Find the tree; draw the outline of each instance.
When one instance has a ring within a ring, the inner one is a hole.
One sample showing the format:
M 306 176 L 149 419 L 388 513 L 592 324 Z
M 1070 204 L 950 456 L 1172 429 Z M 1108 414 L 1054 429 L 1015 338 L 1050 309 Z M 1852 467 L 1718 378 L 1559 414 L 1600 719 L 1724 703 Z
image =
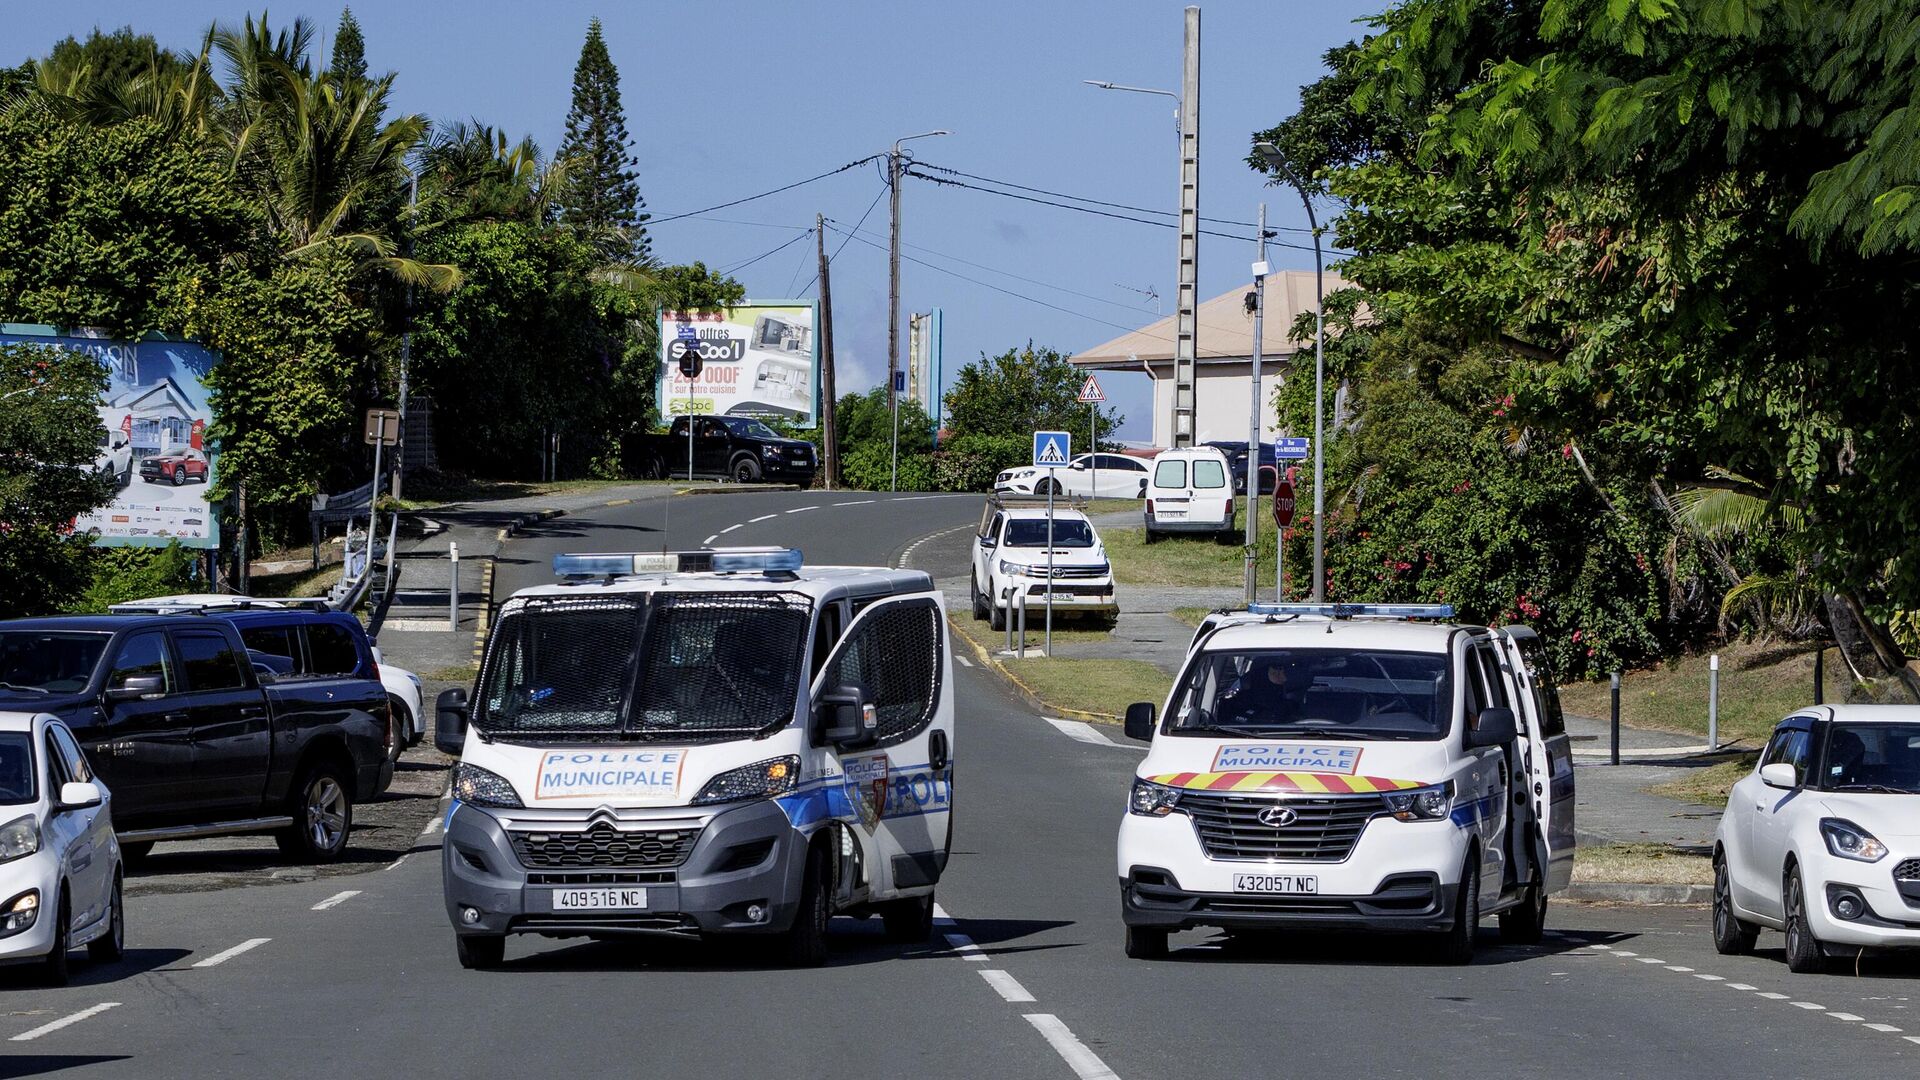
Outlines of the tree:
M 94 359 L 81 353 L 32 345 L 0 345 L 0 577 L 9 587 L 0 590 L 0 619 L 57 611 L 77 598 L 86 586 L 91 535 L 73 533 L 74 518 L 108 502 L 115 483 L 94 471 L 99 416 L 96 405 L 107 384 L 106 370 Z
M 344 84 L 367 78 L 368 69 L 364 54 L 365 44 L 360 25 L 349 7 L 343 9 L 332 50 L 329 72 L 336 82 Z
M 1088 431 L 1088 406 L 1076 399 L 1087 375 L 1071 365 L 1057 349 L 1036 348 L 1031 341 L 1026 346 L 970 363 L 961 369 L 944 398 L 949 425 L 959 434 L 1029 437 L 1035 430 L 1064 430 L 1077 433 Z M 1125 419 L 1112 410 L 1100 410 L 1096 426 L 1099 438 L 1106 439 Z
M 643 263 L 652 255 L 645 223 L 648 219 L 637 180 L 637 162 L 632 152 L 620 96 L 618 72 L 608 53 L 600 21 L 592 18 L 574 74 L 572 102 L 558 156 L 569 161 L 566 189 L 562 204 L 561 221 L 589 236 L 608 261 Z

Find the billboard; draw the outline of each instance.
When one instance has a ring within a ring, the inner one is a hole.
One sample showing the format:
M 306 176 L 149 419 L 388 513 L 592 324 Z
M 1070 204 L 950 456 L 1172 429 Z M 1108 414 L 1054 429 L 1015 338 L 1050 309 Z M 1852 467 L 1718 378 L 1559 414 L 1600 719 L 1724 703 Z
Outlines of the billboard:
M 37 344 L 81 352 L 96 358 L 109 374 L 108 384 L 98 404 L 98 451 L 93 468 L 114 477 L 116 488 L 112 503 L 75 521 L 76 530 L 97 532 L 97 544 L 109 546 L 164 546 L 174 540 L 189 548 L 218 548 L 217 513 L 206 497 L 214 482 L 217 459 L 205 435 L 212 419 L 204 378 L 219 358 L 216 353 L 196 343 L 152 337 L 136 341 L 113 340 L 103 332 L 83 329 L 63 331 L 40 325 L 0 324 L 0 344 Z
M 941 426 L 943 367 L 942 342 L 942 309 L 936 308 L 927 313 L 911 315 L 909 328 L 908 395 L 920 404 L 933 423 L 936 435 Z
M 687 313 L 662 310 L 659 317 L 662 358 L 656 398 L 663 418 L 689 412 L 779 418 L 810 425 L 817 421 L 821 360 L 816 335 L 817 305 L 809 300 L 746 301 L 728 309 Z M 704 368 L 690 381 L 679 372 L 681 354 L 690 348 L 699 350 Z

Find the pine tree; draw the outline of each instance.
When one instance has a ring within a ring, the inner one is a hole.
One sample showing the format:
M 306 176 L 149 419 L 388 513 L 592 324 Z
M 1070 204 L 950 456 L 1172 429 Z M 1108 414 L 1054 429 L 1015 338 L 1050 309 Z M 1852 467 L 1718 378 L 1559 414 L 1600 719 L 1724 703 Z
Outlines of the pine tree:
M 643 223 L 650 217 L 645 213 L 618 86 L 618 73 L 608 53 L 599 19 L 593 18 L 574 74 L 572 103 L 559 156 L 569 162 L 566 189 L 562 198 L 561 220 L 591 236 L 604 255 L 612 260 L 637 261 L 650 257 L 650 241 Z
M 331 56 L 330 72 L 338 81 L 365 80 L 368 71 L 364 53 L 364 40 L 359 24 L 349 8 L 343 8 Z

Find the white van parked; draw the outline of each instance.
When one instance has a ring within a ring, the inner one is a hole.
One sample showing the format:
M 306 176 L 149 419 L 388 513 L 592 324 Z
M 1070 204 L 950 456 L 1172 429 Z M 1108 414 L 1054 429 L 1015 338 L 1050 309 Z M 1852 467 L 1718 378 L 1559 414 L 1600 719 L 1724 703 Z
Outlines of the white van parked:
M 1557 692 L 1544 670 L 1542 643 L 1527 627 L 1489 628 L 1411 620 L 1452 618 L 1448 605 L 1278 604 L 1210 616 L 1196 637 L 1161 719 L 1150 702 L 1129 707 L 1125 733 L 1152 745 L 1135 778 L 1119 831 L 1117 863 L 1129 957 L 1156 959 L 1167 955 L 1169 933 L 1196 926 L 1248 931 L 1341 928 L 1432 932 L 1452 963 L 1470 960 L 1481 918 L 1497 913 L 1505 940 L 1528 943 L 1540 938 L 1549 895 L 1570 884 L 1574 842 L 1574 773 Z
M 1145 539 L 1149 543 L 1169 533 L 1235 534 L 1235 498 L 1228 457 L 1216 447 L 1203 446 L 1165 450 L 1156 456 L 1148 476 L 1144 508 Z
M 439 697 L 436 746 L 458 755 L 443 851 L 444 900 L 464 967 L 500 964 L 507 936 L 764 935 L 789 964 L 823 963 L 827 923 L 834 914 L 884 917 L 889 938 L 917 942 L 932 933 L 934 889 L 948 862 L 953 760 L 953 691 L 943 597 L 925 573 L 869 567 L 805 567 L 798 550 L 708 549 L 684 553 L 559 555 L 553 560 L 561 583 L 518 591 L 503 607 L 489 635 L 475 695 L 449 689 Z

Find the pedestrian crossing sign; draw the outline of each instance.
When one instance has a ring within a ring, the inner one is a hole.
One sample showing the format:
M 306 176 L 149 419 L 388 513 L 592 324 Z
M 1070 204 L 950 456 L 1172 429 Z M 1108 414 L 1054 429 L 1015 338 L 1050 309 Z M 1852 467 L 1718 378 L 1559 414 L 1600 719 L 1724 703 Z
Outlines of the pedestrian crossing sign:
M 1062 468 L 1068 465 L 1070 457 L 1070 434 L 1062 431 L 1036 431 L 1033 438 L 1033 466 L 1041 468 Z
M 1104 394 L 1093 374 L 1089 374 L 1078 395 L 1078 400 L 1082 403 L 1103 403 L 1106 399 Z

